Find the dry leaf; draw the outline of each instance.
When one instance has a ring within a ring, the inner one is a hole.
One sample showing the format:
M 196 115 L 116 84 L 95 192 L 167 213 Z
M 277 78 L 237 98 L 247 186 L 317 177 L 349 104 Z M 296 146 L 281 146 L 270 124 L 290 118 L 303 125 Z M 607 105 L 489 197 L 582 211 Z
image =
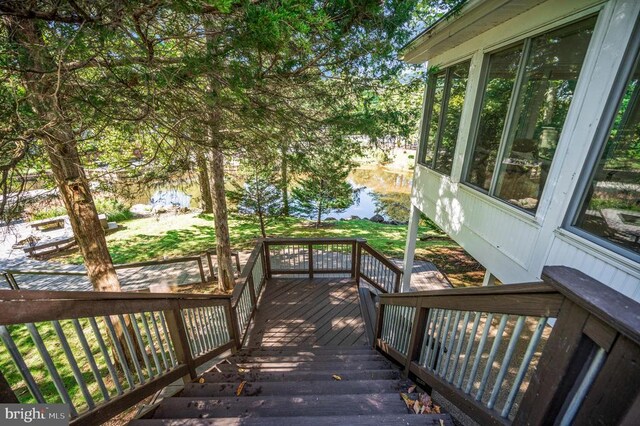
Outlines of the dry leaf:
M 198 383 L 205 383 L 205 379 L 202 377 L 198 379 Z
M 242 374 L 248 372 L 249 370 L 242 368 L 238 368 L 238 373 Z
M 413 393 L 415 391 L 416 387 L 416 385 L 413 385 L 409 387 L 407 391 L 407 393 Z
M 413 405 L 413 410 L 416 414 L 420 414 L 421 410 L 421 405 L 419 401 L 415 401 Z
M 436 405 L 434 405 L 433 408 L 433 413 L 439 414 L 441 413 L 441 409 L 440 406 Z
M 338 375 L 334 374 L 333 376 L 332 374 L 332 378 L 337 381 L 341 381 L 343 379 Z
M 443 419 L 439 419 L 440 425 L 441 426 L 445 426 L 444 420 Z
M 246 381 L 242 381 L 239 385 L 237 389 L 236 390 L 236 396 L 240 396 L 241 395 L 243 390 L 246 383 Z
M 430 406 L 433 404 L 431 397 L 426 393 L 420 393 L 419 395 L 419 399 L 422 404 L 429 407 Z

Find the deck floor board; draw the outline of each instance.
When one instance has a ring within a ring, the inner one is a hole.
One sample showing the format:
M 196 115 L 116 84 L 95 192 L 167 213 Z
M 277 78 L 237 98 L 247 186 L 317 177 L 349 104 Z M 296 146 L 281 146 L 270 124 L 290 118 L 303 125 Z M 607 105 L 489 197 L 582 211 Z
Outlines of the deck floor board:
M 358 292 L 355 282 L 349 278 L 275 278 L 268 281 L 260 299 L 253 326 L 248 339 L 247 347 L 302 346 L 364 346 L 368 344 L 364 329 L 364 324 L 359 305 Z

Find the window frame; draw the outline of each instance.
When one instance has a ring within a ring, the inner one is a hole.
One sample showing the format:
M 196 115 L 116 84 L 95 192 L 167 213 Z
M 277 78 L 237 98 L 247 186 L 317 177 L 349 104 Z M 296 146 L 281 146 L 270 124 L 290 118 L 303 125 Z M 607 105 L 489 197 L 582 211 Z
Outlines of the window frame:
M 581 228 L 576 225 L 582 206 L 586 200 L 589 186 L 594 178 L 597 170 L 598 165 L 604 152 L 628 83 L 637 65 L 640 66 L 640 19 L 638 19 L 629 44 L 625 52 L 624 59 L 617 72 L 612 89 L 606 101 L 604 111 L 601 117 L 600 123 L 589 148 L 588 154 L 575 188 L 562 224 L 562 228 L 575 235 L 591 242 L 603 248 L 636 262 L 640 263 L 640 254 L 613 242 L 604 237 L 593 234 Z
M 471 57 L 469 57 L 450 64 L 445 67 L 428 75 L 426 93 L 425 104 L 423 108 L 423 120 L 417 163 L 443 176 L 447 176 L 451 177 L 453 169 L 447 175 L 435 169 L 437 158 L 438 149 L 442 141 L 441 137 L 446 118 L 450 96 L 451 79 L 453 68 L 462 64 L 467 63 L 467 84 L 470 77 L 471 65 Z M 424 159 L 429 141 L 429 129 L 433 112 L 433 104 L 436 87 L 435 82 L 438 76 L 444 74 L 444 80 L 443 95 L 440 116 L 438 120 L 438 126 L 435 137 L 435 143 L 433 147 L 433 158 L 427 163 Z M 459 140 L 459 124 L 456 136 L 456 141 L 455 148 L 457 148 Z M 465 98 L 464 103 L 466 106 L 467 88 L 465 85 Z
M 478 87 L 479 93 L 474 106 L 472 126 L 472 130 L 464 160 L 460 182 L 464 186 L 481 193 L 500 203 L 512 208 L 521 213 L 525 213 L 527 217 L 537 218 L 538 209 L 547 190 L 546 184 L 542 192 L 535 211 L 529 210 L 498 197 L 495 192 L 499 177 L 500 165 L 504 159 L 509 133 L 512 129 L 517 107 L 517 100 L 521 92 L 526 70 L 526 61 L 531 52 L 532 40 L 544 34 L 558 30 L 595 17 L 594 31 L 601 11 L 597 10 L 576 17 L 559 25 L 548 27 L 512 42 L 503 44 L 494 50 L 486 51 L 483 56 L 481 73 Z M 489 190 L 487 190 L 467 181 L 469 175 L 473 154 L 475 150 L 480 123 L 480 116 L 486 93 L 486 88 L 491 56 L 518 46 L 522 45 L 522 53 L 519 62 L 513 89 L 509 100 L 509 104 L 501 136 Z M 592 38 L 585 54 L 586 58 L 592 43 Z M 556 150 L 551 162 L 551 168 L 555 160 Z M 560 133 L 562 134 L 566 121 L 566 116 Z M 577 83 L 583 78 L 582 73 L 578 78 Z

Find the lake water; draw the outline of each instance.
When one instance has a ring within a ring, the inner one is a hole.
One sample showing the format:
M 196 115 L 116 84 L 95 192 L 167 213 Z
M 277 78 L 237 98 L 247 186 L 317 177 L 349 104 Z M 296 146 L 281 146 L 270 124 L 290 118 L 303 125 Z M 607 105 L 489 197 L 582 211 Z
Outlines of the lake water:
M 328 216 L 338 219 L 356 216 L 363 218 L 369 218 L 376 214 L 380 214 L 387 220 L 393 220 L 403 222 L 408 221 L 410 204 L 411 173 L 399 172 L 393 172 L 380 167 L 357 169 L 353 171 L 349 177 L 350 183 L 360 191 L 356 202 L 343 212 L 330 212 L 322 216 L 325 220 Z M 186 182 L 166 186 L 166 185 L 155 187 L 131 197 L 130 202 L 135 203 L 149 204 L 152 198 L 160 192 L 164 198 L 178 198 L 184 200 L 190 198 L 190 207 L 199 208 L 199 189 L 196 183 Z

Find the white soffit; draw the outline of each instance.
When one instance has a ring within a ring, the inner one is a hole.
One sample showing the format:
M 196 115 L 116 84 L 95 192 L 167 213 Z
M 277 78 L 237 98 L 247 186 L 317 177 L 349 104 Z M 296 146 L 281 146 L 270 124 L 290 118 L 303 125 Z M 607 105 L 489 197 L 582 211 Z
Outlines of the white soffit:
M 457 12 L 436 24 L 417 37 L 406 46 L 401 54 L 400 59 L 409 63 L 419 64 L 452 48 L 512 18 L 533 8 L 548 0 L 471 0 Z

